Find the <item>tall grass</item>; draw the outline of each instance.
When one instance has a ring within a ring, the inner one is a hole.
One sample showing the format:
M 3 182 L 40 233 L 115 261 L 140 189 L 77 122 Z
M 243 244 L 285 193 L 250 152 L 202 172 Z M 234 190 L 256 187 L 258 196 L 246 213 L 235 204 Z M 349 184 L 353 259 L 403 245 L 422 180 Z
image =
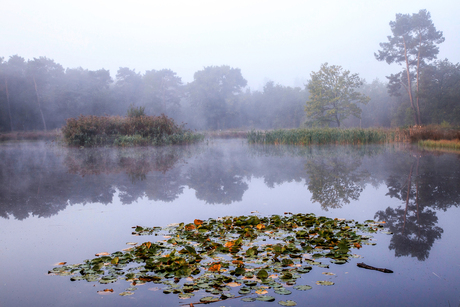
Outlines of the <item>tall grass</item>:
M 445 139 L 449 140 L 456 139 L 460 139 L 460 129 L 445 128 L 438 126 L 413 126 L 415 127 L 386 129 L 378 128 L 361 129 L 317 128 L 308 129 L 304 128 L 285 130 L 261 131 L 254 131 L 248 132 L 247 138 L 249 143 L 270 144 L 310 145 L 311 144 L 362 144 L 404 142 L 409 142 L 416 143 L 422 140 L 432 139 L 435 140 Z
M 193 133 L 182 125 L 178 125 L 170 118 L 164 115 L 158 116 L 130 116 L 126 117 L 114 116 L 93 116 L 82 116 L 75 118 L 68 119 L 62 130 L 65 142 L 70 145 L 77 146 L 86 146 L 109 145 L 123 146 L 154 145 L 179 144 L 190 143 L 202 140 L 204 136 L 200 134 Z

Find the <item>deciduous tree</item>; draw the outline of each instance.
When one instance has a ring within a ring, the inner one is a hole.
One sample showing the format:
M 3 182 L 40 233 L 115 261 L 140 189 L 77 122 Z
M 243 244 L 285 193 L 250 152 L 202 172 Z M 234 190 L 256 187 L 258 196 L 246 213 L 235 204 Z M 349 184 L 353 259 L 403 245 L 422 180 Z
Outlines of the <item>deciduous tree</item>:
M 307 103 L 305 109 L 308 119 L 307 124 L 314 125 L 324 125 L 335 124 L 339 127 L 342 120 L 351 115 L 359 118 L 361 113 L 358 103 L 365 104 L 370 100 L 368 97 L 354 90 L 364 84 L 357 74 L 352 74 L 347 70 L 343 70 L 341 66 L 332 65 L 328 67 L 328 63 L 323 63 L 319 72 L 311 72 L 311 79 L 308 84 L 307 87 L 310 92 L 310 99 Z

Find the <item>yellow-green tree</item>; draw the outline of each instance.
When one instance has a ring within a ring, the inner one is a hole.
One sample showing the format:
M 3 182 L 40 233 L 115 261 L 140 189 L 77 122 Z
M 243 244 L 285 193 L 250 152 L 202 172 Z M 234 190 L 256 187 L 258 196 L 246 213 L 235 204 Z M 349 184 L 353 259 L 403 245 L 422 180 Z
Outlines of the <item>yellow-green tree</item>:
M 319 71 L 310 73 L 311 79 L 308 84 L 307 87 L 310 92 L 310 99 L 306 104 L 305 110 L 307 114 L 307 125 L 318 126 L 324 126 L 332 124 L 340 127 L 341 121 L 351 115 L 360 118 L 361 113 L 361 109 L 357 104 L 366 104 L 371 99 L 355 90 L 363 84 L 363 80 L 359 78 L 358 74 L 350 74 L 350 71 L 344 70 L 341 66 L 333 65 L 328 67 L 328 63 L 323 63 Z

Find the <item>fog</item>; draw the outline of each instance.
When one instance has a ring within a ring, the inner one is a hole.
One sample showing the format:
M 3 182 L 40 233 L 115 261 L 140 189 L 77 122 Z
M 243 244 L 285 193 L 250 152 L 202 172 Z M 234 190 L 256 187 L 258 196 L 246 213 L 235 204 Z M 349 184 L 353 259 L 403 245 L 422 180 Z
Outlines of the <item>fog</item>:
M 460 62 L 459 18 L 460 2 L 453 0 L 425 1 L 341 1 L 337 0 L 316 2 L 310 1 L 243 1 L 222 2 L 216 1 L 138 1 L 122 2 L 94 1 L 85 0 L 76 2 L 46 0 L 42 1 L 20 0 L 2 2 L 0 55 L 6 57 L 17 54 L 27 59 L 43 56 L 53 59 L 66 68 L 82 67 L 89 70 L 108 69 L 113 78 L 120 67 L 128 67 L 142 73 L 152 69 L 170 69 L 182 77 L 184 84 L 193 81 L 193 74 L 207 66 L 227 65 L 240 68 L 251 89 L 261 90 L 268 80 L 287 86 L 302 86 L 309 78 L 310 72 L 318 70 L 322 62 L 340 65 L 354 73 L 358 73 L 369 82 L 377 78 L 384 81 L 386 75 L 400 71 L 400 67 L 375 60 L 374 53 L 391 33 L 389 25 L 397 13 L 410 14 L 426 8 L 431 14 L 433 22 L 438 30 L 442 31 L 446 40 L 440 47 L 439 59 L 447 58 L 454 63 Z

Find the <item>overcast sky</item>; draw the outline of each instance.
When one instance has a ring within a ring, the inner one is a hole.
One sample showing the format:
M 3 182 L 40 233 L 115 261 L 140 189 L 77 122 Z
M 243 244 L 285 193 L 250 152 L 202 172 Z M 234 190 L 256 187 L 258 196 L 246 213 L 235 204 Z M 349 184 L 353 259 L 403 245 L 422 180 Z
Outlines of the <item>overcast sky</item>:
M 454 63 L 460 62 L 460 0 L 386 0 L 258 1 L 244 0 L 214 1 L 166 1 L 114 1 L 18 0 L 12 1 L 4 0 L 0 7 L 0 58 L 17 54 L 27 59 L 43 56 L 53 59 L 66 68 L 82 67 L 90 70 L 109 69 L 113 77 L 119 67 L 128 67 L 142 73 L 146 70 L 167 68 L 175 71 L 184 83 L 192 81 L 194 72 L 211 65 L 229 65 L 235 68 L 240 68 L 250 87 L 257 90 L 268 80 L 288 86 L 300 86 L 308 80 L 311 72 L 319 70 L 321 64 L 327 62 L 331 65 L 340 65 L 354 73 L 358 73 L 369 82 L 376 78 L 383 80 L 385 75 L 400 71 L 400 66 L 375 60 L 374 54 L 391 33 L 389 22 L 395 19 L 395 13 L 416 13 L 421 9 L 428 9 L 437 30 L 443 31 L 445 42 L 440 45 L 439 59 L 447 58 Z

